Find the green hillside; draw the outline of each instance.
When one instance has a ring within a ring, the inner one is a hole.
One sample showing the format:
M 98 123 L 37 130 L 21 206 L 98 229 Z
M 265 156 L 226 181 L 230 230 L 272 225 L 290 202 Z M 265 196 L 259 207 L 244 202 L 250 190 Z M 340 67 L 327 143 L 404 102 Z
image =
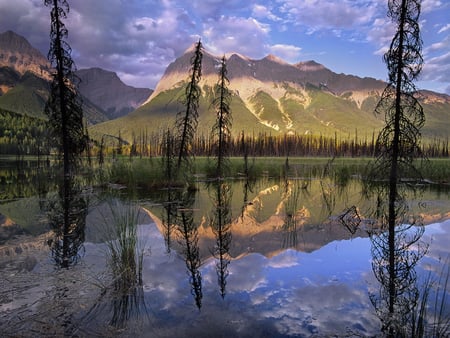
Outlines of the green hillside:
M 17 84 L 5 94 L 0 97 L 0 108 L 6 110 L 15 112 L 20 114 L 38 117 L 44 117 L 43 112 L 48 96 L 48 83 L 43 79 L 38 77 L 31 72 L 27 72 L 22 76 Z
M 90 134 L 99 139 L 103 134 L 118 136 L 120 132 L 121 137 L 129 142 L 133 141 L 133 135 L 136 136 L 143 132 L 150 134 L 159 134 L 174 126 L 177 113 L 184 110 L 181 102 L 184 92 L 185 86 L 162 92 L 152 99 L 151 103 L 142 106 L 133 112 L 121 118 L 101 123 L 91 127 Z M 269 132 L 273 130 L 259 123 L 258 119 L 249 111 L 239 96 L 233 95 L 231 104 L 233 123 L 232 127 L 233 133 L 236 136 L 242 132 Z M 215 120 L 215 114 L 214 109 L 211 104 L 212 100 L 212 89 L 209 87 L 205 87 L 200 102 L 199 113 L 198 134 L 209 135 Z
M 311 99 L 310 104 L 305 108 L 298 93 L 289 93 L 279 100 L 280 104 L 266 92 L 258 91 L 251 99 L 251 108 L 258 115 L 259 119 L 252 113 L 240 97 L 235 93 L 232 97 L 231 107 L 233 120 L 232 133 L 236 136 L 243 132 L 256 134 L 261 132 L 275 135 L 280 133 L 293 132 L 334 137 L 336 133 L 343 137 L 352 137 L 357 133 L 362 136 L 368 136 L 382 127 L 382 121 L 371 112 L 361 110 L 354 104 L 345 99 L 320 90 L 312 86 L 307 91 Z M 181 102 L 184 91 L 184 87 L 177 88 L 161 92 L 150 102 L 124 117 L 95 125 L 91 129 L 91 135 L 98 137 L 104 134 L 119 136 L 130 142 L 137 135 L 143 131 L 157 134 L 166 129 L 173 126 L 177 113 L 183 110 Z M 211 87 L 205 86 L 200 101 L 198 134 L 209 135 L 215 120 L 215 112 L 211 104 L 213 95 Z M 279 131 L 264 124 L 260 120 L 265 121 L 273 126 L 279 126 Z M 292 128 L 286 128 L 290 121 Z

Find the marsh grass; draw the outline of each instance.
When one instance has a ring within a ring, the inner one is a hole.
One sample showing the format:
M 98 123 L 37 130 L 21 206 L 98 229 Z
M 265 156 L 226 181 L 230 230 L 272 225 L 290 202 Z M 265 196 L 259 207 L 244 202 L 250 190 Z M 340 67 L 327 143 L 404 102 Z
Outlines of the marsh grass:
M 450 309 L 447 302 L 449 290 L 448 289 L 450 281 L 450 273 L 449 258 L 447 258 L 442 266 L 442 268 L 438 274 L 437 279 L 433 279 L 430 273 L 425 280 L 422 288 L 423 292 L 417 305 L 414 312 L 412 336 L 417 337 L 450 337 Z
M 168 182 L 164 174 L 162 158 L 140 158 L 118 157 L 109 165 L 104 168 L 105 173 L 102 175 L 104 182 L 108 182 L 141 187 L 145 189 L 166 187 L 169 182 L 171 186 L 184 185 L 184 181 L 178 181 Z M 351 177 L 365 177 L 368 163 L 373 159 L 365 157 L 352 158 L 344 157 L 335 157 L 328 169 L 334 176 L 336 183 L 345 185 Z M 282 177 L 286 159 L 285 157 L 254 157 L 248 159 L 247 174 L 251 177 L 260 177 L 264 176 L 275 177 Z M 293 157 L 288 159 L 291 171 L 304 178 L 313 177 L 320 178 L 323 174 L 323 169 L 330 162 L 330 158 L 322 157 Z M 439 183 L 450 183 L 450 159 L 431 159 L 422 163 L 420 168 L 424 179 Z M 211 159 L 207 157 L 196 157 L 192 162 L 192 173 L 198 176 L 211 174 Z M 229 177 L 241 177 L 246 171 L 243 157 L 229 157 Z
M 132 288 L 137 286 L 142 285 L 142 268 L 145 245 L 140 238 L 138 232 L 138 225 L 140 212 L 138 207 L 133 204 L 124 204 L 116 200 L 109 203 L 109 217 L 104 217 L 108 232 L 107 236 L 107 257 L 110 268 L 113 275 L 114 283 L 113 283 L 115 291 L 126 292 Z

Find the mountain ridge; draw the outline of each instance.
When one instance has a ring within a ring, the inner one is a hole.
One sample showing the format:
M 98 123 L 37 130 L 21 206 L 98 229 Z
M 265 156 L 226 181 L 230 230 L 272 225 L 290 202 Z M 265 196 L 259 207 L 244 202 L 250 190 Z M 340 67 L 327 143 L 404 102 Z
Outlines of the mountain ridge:
M 76 71 L 76 75 L 80 78 L 79 89 L 80 93 L 101 108 L 107 115 L 110 119 L 114 119 L 126 115 L 141 105 L 151 94 L 153 90 L 146 88 L 137 88 L 124 84 L 115 72 L 105 70 L 97 67 L 87 68 Z
M 376 116 L 373 111 L 387 83 L 377 79 L 346 74 L 338 74 L 312 59 L 291 64 L 274 55 L 268 55 L 258 60 L 236 53 L 226 53 L 229 83 L 229 88 L 232 95 L 233 135 L 243 132 L 286 134 L 294 133 L 332 136 L 353 137 L 357 134 L 367 136 L 377 132 L 384 124 L 384 116 Z M 82 81 L 80 89 L 86 114 L 94 132 L 120 135 L 130 141 L 133 135 L 144 129 L 149 132 L 158 132 L 173 125 L 176 114 L 184 108 L 180 102 L 189 77 L 193 50 L 192 48 L 168 65 L 167 69 L 153 92 L 149 89 L 136 88 L 125 85 L 115 73 L 97 68 L 82 69 L 77 71 Z M 43 117 L 43 110 L 48 94 L 48 83 L 51 79 L 51 68 L 46 58 L 23 37 L 10 31 L 0 34 L 0 108 L 30 115 Z M 217 80 L 221 57 L 204 50 L 202 68 L 199 132 L 209 134 L 216 118 L 211 105 Z M 450 117 L 450 95 L 424 90 L 419 94 L 426 114 L 426 123 L 423 132 L 426 137 L 449 138 L 448 121 Z
M 15 33 L 10 30 L 0 34 L 0 67 L 8 67 L 23 75 L 28 71 L 30 71 L 41 77 L 45 78 L 47 80 L 51 79 L 49 71 L 50 65 L 47 59 L 22 36 Z
M 348 74 L 338 74 L 313 60 L 304 61 L 293 64 L 288 63 L 276 56 L 270 55 L 257 60 L 235 53 L 225 53 L 226 58 L 229 82 L 228 88 L 232 94 L 233 132 L 235 136 L 242 131 L 282 134 L 286 133 L 315 134 L 313 135 L 352 137 L 364 135 L 368 138 L 381 129 L 384 124 L 384 117 L 373 113 L 375 107 L 386 85 L 384 81 L 368 77 L 360 77 Z M 158 129 L 170 127 L 173 123 L 177 112 L 181 111 L 183 107 L 180 101 L 184 94 L 184 89 L 189 78 L 193 49 L 189 48 L 185 53 L 168 65 L 164 74 L 150 97 L 136 110 L 118 121 L 109 121 L 106 126 L 99 125 L 98 130 L 116 133 L 121 132 L 122 137 L 127 137 L 138 128 Z M 199 84 L 202 90 L 200 101 L 199 132 L 209 134 L 214 120 L 214 114 L 210 103 L 213 96 L 213 89 L 217 82 L 221 57 L 204 50 L 202 62 L 202 77 Z M 427 122 L 423 130 L 425 137 L 449 138 L 448 123 L 450 116 L 450 96 L 425 90 L 419 92 L 427 117 Z
M 49 84 L 52 79 L 52 71 L 51 66 L 47 59 L 22 36 L 10 31 L 0 33 L 0 108 L 21 114 L 25 114 L 36 117 L 44 118 L 44 107 L 49 94 Z M 81 95 L 86 118 L 91 125 L 123 116 L 137 108 L 151 94 L 151 90 L 146 88 L 134 88 L 123 83 L 116 73 L 97 68 L 95 69 L 80 69 L 75 72 L 81 79 L 79 90 Z M 93 82 L 96 94 L 92 95 L 93 87 L 88 84 Z M 88 79 L 90 81 L 82 81 Z

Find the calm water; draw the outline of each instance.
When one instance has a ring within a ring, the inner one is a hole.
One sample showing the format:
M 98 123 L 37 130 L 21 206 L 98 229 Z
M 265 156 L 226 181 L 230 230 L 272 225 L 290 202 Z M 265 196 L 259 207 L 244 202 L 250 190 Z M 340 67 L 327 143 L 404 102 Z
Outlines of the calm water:
M 34 194 L 35 182 L 28 196 L 3 188 L 4 198 L 0 208 L 3 217 L 0 250 L 0 330 L 3 336 L 65 336 L 212 337 L 288 337 L 381 336 L 386 288 L 374 262 L 383 262 L 383 239 L 387 232 L 379 231 L 373 212 L 375 201 L 362 198 L 360 183 L 353 179 L 341 185 L 330 179 L 292 177 L 285 180 L 276 180 L 265 177 L 255 181 L 235 180 L 207 184 L 199 181 L 195 192 L 186 192 L 162 190 L 144 194 L 134 202 L 141 208 L 138 227 L 139 245 L 144 250 L 142 284 L 120 295 L 111 290 L 113 278 L 107 263 L 107 247 L 104 241 L 111 222 L 111 208 L 129 202 L 129 196 L 123 190 L 113 194 L 117 199 L 106 204 L 104 192 L 89 192 L 89 211 L 77 250 L 77 263 L 67 269 L 57 268 L 49 246 L 53 239 L 42 211 L 42 195 Z M 409 197 L 410 214 L 423 216 L 425 231 L 418 242 L 405 250 L 397 250 L 398 258 L 409 259 L 408 253 L 421 251 L 424 245 L 428 246 L 426 252 L 402 277 L 409 291 L 397 295 L 404 305 L 414 301 L 414 285 L 421 294 L 427 276 L 438 279 L 443 269 L 448 269 L 450 250 L 450 199 L 448 189 L 428 187 L 420 195 Z M 444 299 L 446 315 L 450 315 L 450 293 L 441 293 L 437 282 L 430 292 L 430 299 L 437 296 Z M 398 227 L 399 241 L 415 237 L 421 228 Z

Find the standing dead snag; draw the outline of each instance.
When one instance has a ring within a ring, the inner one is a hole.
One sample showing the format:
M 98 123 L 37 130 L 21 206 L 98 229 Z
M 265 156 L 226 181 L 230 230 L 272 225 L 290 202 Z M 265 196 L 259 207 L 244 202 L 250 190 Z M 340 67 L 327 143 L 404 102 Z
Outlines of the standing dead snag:
M 68 31 L 61 19 L 66 19 L 69 8 L 67 0 L 44 0 L 45 5 L 50 7 L 51 26 L 50 35 L 51 40 L 48 58 L 55 69 L 51 85 L 49 98 L 45 107 L 45 111 L 49 119 L 50 130 L 59 155 L 63 161 L 63 182 L 59 184 L 59 189 L 62 207 L 60 220 L 55 223 L 57 237 L 55 241 L 56 245 L 54 249 L 61 257 L 57 257 L 58 264 L 63 267 L 68 267 L 72 255 L 71 242 L 73 242 L 73 226 L 82 225 L 77 216 L 78 212 L 75 207 L 73 195 L 74 187 L 74 176 L 81 161 L 81 156 L 87 147 L 88 139 L 83 121 L 83 112 L 79 94 L 77 90 L 77 79 L 74 73 L 74 63 L 71 57 L 71 48 L 65 40 L 68 35 Z
M 400 190 L 399 185 L 401 178 L 421 175 L 412 162 L 422 154 L 420 147 L 420 130 L 425 121 L 423 109 L 416 97 L 416 89 L 414 84 L 423 66 L 422 49 L 422 41 L 420 36 L 419 19 L 421 8 L 421 0 L 388 0 L 388 16 L 395 24 L 397 29 L 384 60 L 387 65 L 389 76 L 389 81 L 375 110 L 379 114 L 384 113 L 386 124 L 378 136 L 377 147 L 378 156 L 369 173 L 369 178 L 375 181 L 388 177 L 388 187 L 383 187 L 378 200 L 382 202 L 382 209 L 379 213 L 383 221 L 383 225 L 388 225 L 388 232 L 373 238 L 374 248 L 374 269 L 375 275 L 382 285 L 380 296 L 370 298 L 377 309 L 383 324 L 383 331 L 391 337 L 399 335 L 411 321 L 411 308 L 403 306 L 408 298 L 416 299 L 418 295 L 413 267 L 425 252 L 418 243 L 423 232 L 420 226 L 411 238 L 407 238 L 405 224 L 415 225 L 416 221 L 406 220 L 408 207 L 405 202 L 405 191 Z M 407 249 L 413 244 L 418 245 L 417 253 L 411 254 Z
M 201 93 L 201 89 L 199 86 L 199 82 L 201 78 L 202 58 L 202 45 L 200 40 L 196 45 L 194 55 L 191 60 L 192 66 L 190 76 L 190 80 L 186 87 L 183 103 L 186 110 L 178 113 L 176 121 L 177 139 L 177 152 L 178 156 L 177 165 L 177 170 L 179 171 L 183 162 L 188 163 L 190 159 L 194 138 L 198 123 L 198 116 L 199 100 Z
M 231 94 L 228 88 L 229 81 L 227 77 L 227 69 L 225 56 L 222 56 L 219 72 L 219 79 L 215 89 L 215 97 L 213 104 L 216 111 L 216 120 L 212 132 L 216 139 L 214 143 L 214 149 L 216 160 L 216 174 L 217 178 L 222 178 L 224 174 L 228 152 L 228 148 L 231 140 L 231 130 L 232 118 L 230 106 Z

